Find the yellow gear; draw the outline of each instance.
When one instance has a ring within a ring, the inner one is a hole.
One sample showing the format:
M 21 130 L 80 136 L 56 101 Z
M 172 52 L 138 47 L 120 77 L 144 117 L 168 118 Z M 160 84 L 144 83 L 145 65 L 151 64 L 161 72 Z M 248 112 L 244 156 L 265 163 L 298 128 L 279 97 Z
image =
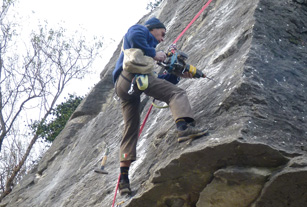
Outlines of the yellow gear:
M 138 75 L 136 78 L 136 82 L 139 90 L 143 91 L 147 89 L 148 85 L 148 75 Z
M 187 65 L 189 73 L 191 73 L 193 76 L 194 77 L 197 71 L 196 67 L 192 65 Z

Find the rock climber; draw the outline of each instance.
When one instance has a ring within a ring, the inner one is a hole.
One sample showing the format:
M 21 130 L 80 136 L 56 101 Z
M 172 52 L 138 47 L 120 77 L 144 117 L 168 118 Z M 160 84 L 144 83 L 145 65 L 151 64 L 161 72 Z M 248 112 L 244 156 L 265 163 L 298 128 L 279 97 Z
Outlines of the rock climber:
M 124 53 L 122 51 L 118 59 L 114 70 L 112 74 L 116 94 L 120 97 L 122 111 L 124 122 L 124 129 L 120 147 L 120 172 L 119 191 L 121 195 L 126 194 L 131 194 L 131 190 L 128 173 L 131 163 L 136 160 L 136 147 L 138 138 L 140 123 L 140 96 L 143 92 L 148 96 L 152 97 L 157 100 L 165 102 L 169 105 L 173 118 L 176 124 L 178 137 L 189 137 L 193 138 L 197 136 L 201 136 L 207 133 L 207 129 L 199 128 L 195 126 L 194 115 L 192 110 L 185 90 L 175 85 L 179 82 L 180 78 L 173 74 L 162 74 L 157 77 L 153 75 L 148 75 L 148 86 L 146 90 L 142 91 L 135 85 L 133 94 L 128 94 L 132 81 L 135 75 L 124 70 L 123 69 L 123 63 Z M 166 54 L 162 51 L 156 51 L 155 49 L 158 44 L 164 40 L 166 32 L 166 27 L 157 18 L 153 17 L 146 21 L 145 25 L 137 24 L 130 27 L 124 37 L 123 49 L 138 48 L 142 50 L 146 56 L 152 57 L 155 61 L 162 62 L 166 59 Z M 180 76 L 186 78 L 192 78 L 192 75 L 188 72 L 186 72 Z

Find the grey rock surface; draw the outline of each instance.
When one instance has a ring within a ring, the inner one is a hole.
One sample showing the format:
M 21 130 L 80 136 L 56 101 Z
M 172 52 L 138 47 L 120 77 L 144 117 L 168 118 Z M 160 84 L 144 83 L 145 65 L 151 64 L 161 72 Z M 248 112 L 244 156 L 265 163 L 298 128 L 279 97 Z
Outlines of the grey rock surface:
M 135 196 L 120 206 L 139 207 L 300 207 L 307 206 L 307 64 L 307 1 L 291 0 L 284 1 L 276 0 L 267 1 L 261 0 L 242 1 L 236 0 L 214 0 L 177 43 L 178 48 L 189 55 L 188 62 L 215 80 L 201 79 L 188 79 L 180 81 L 179 86 L 186 89 L 196 116 L 197 125 L 210 127 L 210 135 L 193 141 L 190 145 L 177 143 L 174 124 L 169 109 L 153 109 L 138 143 L 138 158 L 131 167 L 130 174 L 131 185 Z M 101 74 L 101 79 L 73 114 L 70 120 L 40 162 L 0 204 L 9 207 L 57 207 L 112 206 L 119 170 L 118 155 L 123 123 L 119 101 L 114 99 L 114 92 L 111 74 L 120 51 L 120 44 Z M 165 50 L 193 18 L 206 2 L 194 0 L 164 0 L 161 6 L 138 22 L 142 23 L 152 16 L 158 17 L 165 23 L 167 30 L 166 40 L 159 46 L 158 50 Z M 94 173 L 108 147 L 110 151 L 105 169 L 110 174 L 104 175 Z M 141 118 L 144 119 L 152 100 L 144 96 Z M 118 195 L 116 204 L 125 200 Z

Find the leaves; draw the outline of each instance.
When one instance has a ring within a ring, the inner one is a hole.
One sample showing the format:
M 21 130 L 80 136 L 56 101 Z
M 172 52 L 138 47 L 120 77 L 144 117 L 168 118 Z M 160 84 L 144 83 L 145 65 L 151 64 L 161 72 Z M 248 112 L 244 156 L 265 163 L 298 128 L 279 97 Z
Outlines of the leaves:
M 56 106 L 56 108 L 52 110 L 51 115 L 52 113 L 53 119 L 47 123 L 43 121 L 37 121 L 35 122 L 30 126 L 32 130 L 38 134 L 40 138 L 48 142 L 52 142 L 60 133 L 64 128 L 67 122 L 72 114 L 81 102 L 83 99 L 83 97 L 76 96 L 70 94 L 68 100 Z

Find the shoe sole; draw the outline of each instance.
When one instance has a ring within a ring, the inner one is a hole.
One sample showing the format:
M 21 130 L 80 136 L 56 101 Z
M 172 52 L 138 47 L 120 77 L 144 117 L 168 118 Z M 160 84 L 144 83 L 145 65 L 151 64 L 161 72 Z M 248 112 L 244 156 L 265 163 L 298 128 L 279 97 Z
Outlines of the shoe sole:
M 207 135 L 209 130 L 207 128 L 207 130 L 200 132 L 199 133 L 186 136 L 180 137 L 178 138 L 178 142 L 180 143 L 184 142 L 188 140 L 194 140 L 196 138 L 203 137 L 201 136 Z
M 122 189 L 121 188 L 120 193 L 121 196 L 126 195 L 131 195 L 131 190 L 127 189 Z

